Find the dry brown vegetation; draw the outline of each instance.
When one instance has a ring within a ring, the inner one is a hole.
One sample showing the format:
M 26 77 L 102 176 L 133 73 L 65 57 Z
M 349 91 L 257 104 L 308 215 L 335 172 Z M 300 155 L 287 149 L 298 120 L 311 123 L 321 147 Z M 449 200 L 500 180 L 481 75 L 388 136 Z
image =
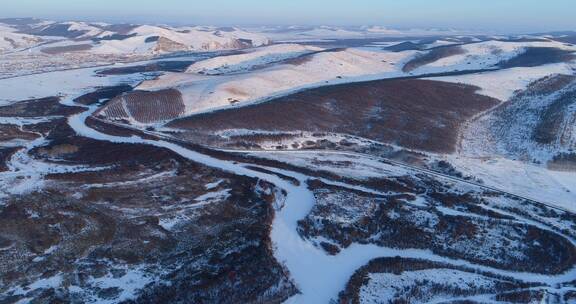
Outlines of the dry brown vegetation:
M 522 53 L 510 59 L 499 64 L 501 68 L 527 67 L 531 67 L 554 63 L 567 62 L 576 59 L 574 52 L 551 47 L 529 47 Z
M 576 77 L 572 75 L 553 75 L 533 82 L 526 90 L 519 92 L 507 102 L 502 104 L 489 114 L 476 128 L 486 128 L 489 132 L 489 136 L 496 141 L 498 146 L 504 148 L 507 154 L 524 159 L 540 163 L 554 162 L 553 157 L 559 153 L 571 153 L 576 142 L 576 134 L 573 127 L 576 123 L 576 113 L 574 105 L 576 104 Z M 566 165 L 568 159 L 556 159 Z
M 175 89 L 166 89 L 157 91 L 134 91 L 117 97 L 113 99 L 102 109 L 97 112 L 103 114 L 108 118 L 114 120 L 133 119 L 141 123 L 152 123 L 176 118 L 183 114 L 185 109 L 181 93 Z
M 62 105 L 59 103 L 60 99 L 59 97 L 48 97 L 38 99 L 26 100 L 9 105 L 0 107 L 0 116 L 9 117 L 39 117 L 61 115 L 68 115 L 80 112 L 83 109 L 79 107 L 71 107 Z
M 41 52 L 48 54 L 53 55 L 64 53 L 73 52 L 86 51 L 91 49 L 93 45 L 89 44 L 79 44 L 77 45 L 72 45 L 56 47 L 49 47 L 43 48 L 42 47 Z
M 21 148 L 19 147 L 4 147 L 0 148 L 0 172 L 2 172 L 8 170 L 7 162 L 12 156 L 15 153 Z
M 141 268 L 154 280 L 139 293 L 133 303 L 194 303 L 281 302 L 296 291 L 285 270 L 273 257 L 269 234 L 273 214 L 272 203 L 275 199 L 271 184 L 245 177 L 239 177 L 189 161 L 168 150 L 147 145 L 115 144 L 75 136 L 64 120 L 54 123 L 48 137 L 50 143 L 31 152 L 32 156 L 43 161 L 104 167 L 102 171 L 51 174 L 47 176 L 48 186 L 41 191 L 8 198 L 0 210 L 0 244 L 4 250 L 0 250 L 0 301 L 13 302 L 28 297 L 39 303 L 85 302 L 92 298 L 115 300 L 123 290 L 116 288 L 100 288 L 92 283 L 93 279 L 107 277 L 122 278 L 130 269 Z M 41 278 L 48 278 L 56 275 L 63 277 L 60 286 L 29 292 L 26 296 L 7 293 L 8 289 L 15 286 L 25 286 Z M 230 195 L 215 199 L 204 206 L 198 205 L 197 197 L 208 192 L 226 190 Z M 206 189 L 206 184 L 220 181 L 215 189 Z M 79 294 L 69 293 L 69 286 L 82 290 Z M 179 219 L 171 228 L 161 223 Z
M 16 139 L 31 140 L 37 139 L 36 138 L 40 135 L 30 132 L 28 132 L 17 126 L 16 125 L 0 124 L 0 141 L 8 141 Z
M 79 103 L 86 105 L 91 105 L 103 99 L 109 99 L 119 95 L 123 93 L 128 92 L 132 90 L 132 86 L 128 85 L 116 85 L 118 86 L 100 87 L 93 91 L 80 96 L 74 99 L 74 102 Z
M 214 131 L 237 128 L 276 131 L 300 131 L 345 133 L 384 142 L 397 144 L 406 147 L 437 152 L 451 152 L 454 148 L 459 127 L 462 123 L 475 114 L 489 108 L 499 102 L 495 99 L 476 94 L 476 87 L 425 80 L 381 80 L 368 82 L 331 86 L 313 89 L 283 97 L 265 103 L 184 118 L 171 122 L 167 126 L 209 133 Z
M 426 279 L 416 282 L 412 285 L 404 286 L 397 293 L 393 295 L 392 303 L 408 303 L 415 302 L 422 303 L 438 294 L 446 299 L 446 303 L 456 303 L 449 300 L 452 297 L 457 298 L 481 294 L 492 294 L 497 296 L 499 300 L 517 303 L 532 303 L 532 301 L 539 301 L 542 296 L 536 296 L 537 292 L 525 294 L 521 291 L 514 291 L 534 287 L 528 284 L 520 282 L 510 278 L 496 276 L 489 274 L 482 274 L 484 278 L 493 282 L 493 288 L 480 286 L 475 286 L 472 284 L 467 288 L 452 285 L 448 283 L 433 282 Z M 389 273 L 397 275 L 407 272 L 435 269 L 451 269 L 475 274 L 475 272 L 462 267 L 457 267 L 445 264 L 416 259 L 394 257 L 396 258 L 378 258 L 370 261 L 369 263 L 357 270 L 347 283 L 346 287 L 339 295 L 339 303 L 344 304 L 357 304 L 362 303 L 359 296 L 361 288 L 369 282 L 370 278 L 370 274 Z M 512 293 L 519 293 L 524 295 L 516 298 Z M 467 302 L 456 302 L 459 303 L 469 303 Z M 512 301 L 517 300 L 522 299 L 522 301 Z
M 465 53 L 465 50 L 459 46 L 448 46 L 446 47 L 439 47 L 431 50 L 425 53 L 416 56 L 405 64 L 402 69 L 405 72 L 410 72 L 420 67 L 434 62 L 444 58 Z
M 171 61 L 159 61 L 148 64 L 142 65 L 134 65 L 104 69 L 97 72 L 98 75 L 120 75 L 140 73 L 149 72 L 184 72 L 189 66 L 196 61 Z M 199 56 L 199 60 L 204 57 Z M 210 58 L 207 55 L 206 58 Z

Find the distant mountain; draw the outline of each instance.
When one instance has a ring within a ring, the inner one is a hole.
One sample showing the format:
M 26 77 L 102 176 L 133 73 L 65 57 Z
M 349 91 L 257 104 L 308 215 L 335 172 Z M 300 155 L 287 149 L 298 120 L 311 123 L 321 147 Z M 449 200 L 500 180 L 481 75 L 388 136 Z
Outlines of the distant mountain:
M 142 25 L 134 28 L 126 33 L 102 33 L 92 37 L 95 42 L 94 48 L 94 52 L 99 53 L 110 53 L 114 54 L 121 53 L 155 54 L 182 51 L 205 51 L 235 49 L 254 47 L 270 44 L 270 40 L 262 35 L 247 32 L 237 28 L 197 27 L 187 27 L 175 28 L 164 26 L 158 26 Z
M 270 37 L 274 40 L 298 40 L 327 39 L 357 39 L 366 38 L 389 37 L 414 36 L 430 36 L 447 35 L 474 34 L 467 31 L 461 31 L 450 29 L 403 29 L 403 30 L 374 25 L 368 26 L 324 26 L 267 26 L 251 29 L 253 31 L 260 32 Z
M 262 34 L 252 33 L 233 27 L 222 28 L 205 26 L 185 27 L 178 27 L 143 25 L 72 22 L 61 22 L 43 21 L 35 19 L 0 19 L 0 37 L 6 37 L 0 46 L 4 51 L 33 46 L 35 42 L 47 40 L 52 42 L 40 51 L 51 54 L 74 52 L 87 52 L 97 54 L 136 55 L 151 55 L 185 51 L 208 51 L 238 49 L 266 45 L 272 42 Z

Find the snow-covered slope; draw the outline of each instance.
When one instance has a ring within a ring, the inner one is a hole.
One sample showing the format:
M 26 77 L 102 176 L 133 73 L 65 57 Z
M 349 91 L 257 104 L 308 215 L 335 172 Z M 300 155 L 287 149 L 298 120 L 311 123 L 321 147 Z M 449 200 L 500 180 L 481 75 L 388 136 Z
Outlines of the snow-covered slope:
M 576 47 L 567 45 L 563 43 L 552 41 L 517 42 L 488 40 L 483 42 L 466 44 L 459 46 L 447 46 L 423 52 L 412 61 L 407 64 L 411 66 L 407 70 L 416 74 L 437 73 L 459 70 L 476 70 L 492 68 L 523 53 L 530 48 L 551 48 L 560 50 L 576 52 Z M 441 46 L 441 44 L 434 44 L 430 46 Z
M 473 85 L 482 89 L 478 93 L 505 101 L 512 97 L 516 91 L 525 89 L 531 82 L 544 77 L 555 74 L 571 74 L 576 65 L 572 63 L 559 63 L 533 67 L 521 67 L 474 74 L 454 76 L 439 77 L 433 78 L 436 80 Z
M 38 37 L 31 35 L 16 33 L 16 29 L 0 24 L 0 53 L 31 47 L 40 43 L 43 41 L 40 37 Z
M 300 56 L 313 52 L 322 50 L 321 48 L 296 44 L 278 44 L 252 50 L 243 54 L 221 57 L 217 57 L 199 62 L 190 66 L 187 72 L 192 73 L 197 73 L 209 75 L 223 74 L 250 70 L 256 67 Z
M 293 61 L 271 66 L 248 74 L 215 76 L 205 76 L 193 73 L 183 74 L 167 74 L 155 80 L 145 82 L 137 89 L 148 90 L 156 90 L 173 87 L 182 92 L 187 115 L 237 104 L 244 104 L 272 96 L 284 94 L 295 90 L 334 83 L 338 83 L 396 76 L 402 74 L 399 70 L 403 61 L 410 57 L 412 52 L 395 53 L 355 49 L 340 50 L 321 52 L 298 58 Z M 220 57 L 221 61 L 229 57 L 234 61 L 238 60 L 232 56 Z
M 184 51 L 208 51 L 238 49 L 266 45 L 272 43 L 267 37 L 261 34 L 248 32 L 238 28 L 222 28 L 206 26 L 184 27 L 177 27 L 145 25 L 93 23 L 69 21 L 69 22 L 37 21 L 29 24 L 22 24 L 11 27 L 0 24 L 0 48 L 5 49 L 12 48 L 11 43 L 13 39 L 17 45 L 26 47 L 31 46 L 30 42 L 25 44 L 20 41 L 29 40 L 33 37 L 47 37 L 47 39 L 58 40 L 59 44 L 49 46 L 55 47 L 68 46 L 57 50 L 58 53 L 83 52 L 88 54 L 103 55 L 153 55 Z M 85 45 L 80 49 L 76 47 L 70 47 L 74 45 Z
M 576 106 L 574 108 L 576 92 L 576 77 L 566 75 L 553 75 L 531 83 L 526 90 L 519 93 L 493 111 L 472 122 L 463 134 L 462 153 L 469 155 L 482 157 L 497 155 L 543 164 L 548 163 L 553 166 L 559 166 L 563 155 L 568 157 L 576 146 L 576 129 L 574 123 L 576 119 Z
M 108 24 L 89 24 L 85 22 L 66 22 L 62 24 L 69 25 L 68 31 L 75 32 L 83 32 L 77 39 L 89 39 L 95 37 L 104 37 L 108 35 L 113 35 L 115 32 L 108 31 L 103 28 Z

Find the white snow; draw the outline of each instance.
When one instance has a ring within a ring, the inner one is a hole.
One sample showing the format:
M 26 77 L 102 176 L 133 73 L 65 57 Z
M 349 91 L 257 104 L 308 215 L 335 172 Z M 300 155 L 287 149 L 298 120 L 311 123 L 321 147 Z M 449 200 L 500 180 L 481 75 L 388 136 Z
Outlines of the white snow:
M 122 277 L 115 277 L 111 274 L 98 278 L 93 278 L 88 282 L 89 284 L 103 289 L 118 287 L 121 291 L 119 296 L 113 299 L 98 299 L 98 303 L 106 304 L 107 303 L 119 303 L 134 298 L 139 290 L 143 288 L 148 284 L 154 282 L 154 277 L 148 276 L 144 270 L 145 266 L 141 266 L 137 267 L 127 267 L 123 270 L 127 271 Z
M 230 196 L 230 193 L 231 189 L 224 189 L 218 191 L 212 192 L 208 192 L 194 199 L 197 201 L 202 202 L 209 202 L 215 200 L 224 200 Z
M 464 52 L 460 54 L 445 57 L 431 63 L 427 64 L 412 71 L 413 74 L 421 74 L 438 73 L 452 71 L 477 70 L 493 68 L 499 63 L 511 58 L 524 52 L 526 48 L 533 47 L 543 47 L 556 48 L 566 50 L 576 51 L 576 47 L 571 47 L 559 42 L 554 41 L 540 42 L 515 42 L 493 41 L 484 41 L 486 42 L 472 43 L 459 46 Z
M 158 37 L 172 41 L 180 46 L 179 51 L 208 51 L 240 48 L 239 40 L 250 40 L 253 46 L 261 46 L 271 43 L 267 38 L 259 34 L 250 33 L 234 27 L 231 31 L 221 31 L 216 28 L 204 27 L 180 27 L 176 28 L 164 26 L 140 25 L 127 34 L 136 34 L 136 36 L 121 40 L 105 40 L 100 42 L 91 52 L 99 54 L 158 54 L 172 52 L 169 50 L 164 50 L 158 47 L 158 43 L 155 41 L 146 42 L 147 38 Z
M 174 87 L 182 92 L 186 110 L 186 115 L 228 107 L 232 104 L 239 105 L 250 103 L 308 88 L 331 84 L 386 78 L 403 75 L 399 70 L 400 63 L 411 55 L 411 52 L 398 53 L 352 49 L 347 49 L 342 51 L 318 53 L 314 55 L 311 61 L 304 62 L 299 65 L 283 64 L 241 75 L 205 76 L 193 74 L 169 73 L 155 80 L 147 81 L 140 85 L 138 89 L 153 90 Z
M 301 293 L 289 299 L 287 303 L 327 303 L 341 291 L 353 272 L 373 258 L 385 256 L 392 257 L 397 256 L 426 259 L 509 276 L 529 282 L 540 282 L 551 284 L 572 280 L 576 275 L 575 268 L 559 275 L 545 275 L 502 270 L 438 256 L 427 250 L 401 250 L 368 245 L 353 244 L 335 256 L 330 256 L 299 235 L 296 230 L 298 221 L 307 215 L 315 203 L 314 195 L 306 187 L 307 176 L 284 170 L 265 168 L 298 179 L 301 184 L 295 185 L 277 176 L 247 169 L 244 165 L 230 161 L 219 160 L 162 140 L 152 140 L 135 137 L 119 137 L 101 133 L 85 125 L 85 119 L 98 109 L 94 105 L 82 113 L 71 116 L 67 122 L 79 135 L 110 142 L 147 144 L 168 149 L 195 162 L 239 174 L 266 180 L 285 190 L 287 194 L 283 203 L 275 205 L 279 208 L 274 219 L 271 234 L 276 259 L 285 264 Z M 194 92 L 206 92 L 202 97 L 219 93 L 220 97 L 213 99 L 203 105 L 194 105 L 188 99 L 187 110 L 196 111 L 211 109 L 226 104 L 228 98 L 242 96 L 247 101 L 304 87 L 332 81 L 338 76 L 365 78 L 399 75 L 397 66 L 389 63 L 399 63 L 412 53 L 371 52 L 363 50 L 347 50 L 342 52 L 317 54 L 315 59 L 300 66 L 280 66 L 233 79 L 227 76 L 210 77 L 186 74 L 182 75 L 170 74 L 157 81 L 149 82 L 141 87 L 178 86 L 187 90 L 187 98 Z M 308 166 L 315 166 L 354 177 L 390 176 L 414 173 L 408 168 L 383 163 L 374 158 L 343 153 L 323 154 L 313 151 L 298 153 L 286 152 L 282 158 L 291 163 Z M 36 90 L 47 96 L 54 95 L 54 87 L 62 87 L 53 77 L 61 76 L 70 83 L 64 86 L 64 93 L 70 96 L 101 82 L 107 83 L 115 78 L 103 80 L 91 76 L 93 71 L 86 70 L 77 74 L 56 74 L 52 73 L 10 81 L 0 80 L 3 102 L 10 102 L 27 98 L 22 89 L 24 85 L 36 86 L 40 83 L 47 86 Z M 98 287 L 122 287 L 123 293 L 114 302 L 132 298 L 137 291 L 153 280 L 140 269 L 129 269 L 125 276 L 118 278 L 107 277 L 92 280 Z M 459 163 L 460 168 L 468 166 L 488 181 L 492 172 L 510 180 L 494 179 L 493 183 L 499 187 L 520 187 L 525 178 L 514 179 L 520 172 L 504 173 L 497 171 L 517 168 L 514 163 L 498 164 L 494 167 L 489 163 L 474 167 L 475 163 Z M 43 174 L 53 169 L 17 153 L 10 163 L 11 169 L 18 168 L 25 173 Z M 551 195 L 558 195 L 558 184 L 572 191 L 570 185 L 576 185 L 573 178 L 560 173 L 554 173 L 557 183 Z M 197 198 L 200 204 L 228 195 L 228 190 L 212 191 Z M 532 192 L 542 191 L 542 186 L 552 185 L 545 180 L 550 178 L 544 175 L 536 178 L 534 184 L 521 189 L 533 188 Z M 39 281 L 38 286 L 60 285 L 62 280 L 57 277 Z M 44 144 L 43 138 L 30 143 L 27 149 Z M 535 170 L 525 173 L 530 179 L 541 173 Z M 173 228 L 174 223 L 167 220 L 161 223 L 168 228 Z M 454 281 L 459 274 L 452 272 L 445 275 Z M 206 185 L 207 190 L 214 190 L 219 184 L 213 183 Z M 245 89 L 246 93 L 240 94 L 229 89 Z M 335 163 L 319 163 L 318 160 L 329 160 Z M 72 83 L 74 77 L 78 77 L 80 84 Z M 277 158 L 279 154 L 270 153 L 270 157 Z M 355 165 L 349 166 L 340 165 L 351 162 Z M 466 278 L 482 283 L 474 277 Z M 72 104 L 68 99 L 62 102 Z M 6 96 L 2 88 L 6 88 Z
M 130 83 L 136 83 L 144 77 L 140 75 L 121 75 L 109 77 L 94 77 L 95 71 L 100 68 L 85 68 L 36 74 L 12 78 L 0 79 L 0 106 L 23 100 L 48 97 L 53 96 L 78 96 L 93 90 L 97 86 L 105 86 L 122 81 Z
M 220 180 L 210 183 L 206 184 L 205 187 L 206 190 L 211 190 L 219 186 L 223 181 L 224 180 Z
M 447 299 L 452 298 L 453 294 L 436 294 L 435 297 L 426 296 L 431 284 L 439 284 L 468 291 L 477 292 L 481 290 L 492 290 L 496 288 L 496 280 L 477 274 L 451 269 L 426 269 L 417 271 L 404 271 L 400 274 L 388 273 L 370 273 L 367 284 L 363 285 L 360 289 L 359 295 L 361 303 L 387 303 L 394 299 L 394 295 L 398 293 L 403 294 L 407 289 L 412 288 L 418 284 L 422 284 L 419 288 L 420 292 L 418 294 L 424 296 L 424 298 L 411 299 L 411 303 L 429 303 L 436 300 L 442 300 L 444 295 Z
M 68 31 L 79 31 L 86 32 L 77 38 L 78 39 L 85 39 L 97 36 L 105 36 L 110 34 L 114 34 L 112 32 L 106 31 L 96 26 L 89 24 L 85 22 L 77 22 L 71 21 L 73 22 L 68 22 L 62 23 L 69 25 Z
M 43 117 L 0 117 L 0 124 L 7 124 L 20 126 L 37 124 L 50 121 L 54 119 L 60 118 L 62 116 L 47 116 Z
M 522 67 L 475 74 L 456 76 L 439 77 L 433 78 L 433 80 L 467 84 L 479 87 L 481 89 L 478 93 L 505 101 L 512 97 L 516 91 L 525 89 L 531 82 L 549 75 L 558 74 L 570 74 L 574 73 L 574 64 L 559 63 L 557 64 L 551 64 L 535 67 Z
M 0 53 L 31 47 L 40 43 L 44 40 L 36 36 L 18 33 L 15 33 L 15 29 L 4 25 L 0 24 Z
M 209 75 L 230 73 L 237 72 L 246 71 L 254 67 L 263 65 L 299 56 L 310 52 L 322 50 L 322 49 L 315 47 L 296 44 L 278 44 L 255 49 L 250 52 L 236 55 L 217 57 L 198 62 L 190 66 L 187 71 L 189 73 L 201 73 Z
M 275 41 L 314 41 L 330 39 L 352 39 L 375 38 L 395 37 L 416 36 L 421 37 L 425 36 L 448 35 L 467 35 L 474 34 L 473 32 L 433 29 L 420 29 L 416 28 L 404 30 L 394 29 L 379 25 L 356 27 L 343 27 L 322 25 L 313 27 L 292 26 L 276 27 L 261 27 L 251 28 L 250 30 L 256 32 L 260 32 L 269 37 Z
M 339 175 L 355 178 L 366 179 L 374 177 L 391 176 L 401 176 L 409 174 L 411 172 L 403 168 L 393 165 L 381 162 L 376 157 L 362 156 L 358 154 L 343 152 L 332 152 L 310 151 L 303 150 L 299 151 L 254 151 L 246 153 L 280 161 L 302 167 L 319 169 L 333 172 Z
M 434 261 L 458 265 L 509 276 L 530 282 L 545 282 L 549 284 L 571 280 L 576 274 L 576 268 L 557 276 L 507 271 L 483 266 L 478 266 L 468 262 L 438 256 L 427 250 L 417 250 L 413 249 L 403 250 L 379 247 L 374 245 L 365 245 L 353 244 L 336 256 L 330 256 L 299 236 L 296 230 L 297 222 L 308 214 L 314 204 L 314 196 L 307 188 L 305 181 L 307 177 L 300 174 L 277 169 L 269 169 L 298 179 L 301 183 L 297 186 L 276 176 L 250 170 L 239 164 L 229 161 L 219 160 L 184 148 L 168 142 L 142 139 L 138 137 L 118 137 L 101 133 L 88 127 L 84 124 L 85 118 L 97 109 L 94 107 L 87 111 L 70 117 L 69 122 L 70 126 L 80 135 L 106 141 L 147 144 L 166 148 L 194 161 L 213 167 L 243 175 L 264 179 L 287 191 L 287 195 L 282 209 L 278 210 L 273 222 L 271 236 L 274 246 L 277 260 L 285 264 L 301 293 L 289 299 L 287 303 L 325 303 L 336 297 L 354 271 L 375 257 L 387 256 L 392 257 L 397 256 L 428 259 Z
M 561 172 L 549 170 L 543 167 L 529 164 L 521 161 L 513 160 L 502 157 L 480 158 L 469 158 L 461 156 L 447 156 L 448 160 L 460 171 L 467 175 L 475 176 L 481 179 L 485 185 L 530 198 L 534 200 L 548 203 L 571 211 L 576 213 L 576 173 L 572 172 Z
M 458 42 L 454 41 L 440 40 L 436 40 L 435 42 L 429 43 L 424 46 L 425 49 L 433 48 L 442 46 L 446 46 L 458 44 Z

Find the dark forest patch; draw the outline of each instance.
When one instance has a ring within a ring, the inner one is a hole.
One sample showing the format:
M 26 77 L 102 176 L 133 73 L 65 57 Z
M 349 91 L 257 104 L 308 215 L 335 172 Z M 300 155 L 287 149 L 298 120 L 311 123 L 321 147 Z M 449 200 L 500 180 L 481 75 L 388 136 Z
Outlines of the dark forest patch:
M 548 64 L 566 62 L 576 59 L 574 52 L 551 47 L 529 47 L 522 53 L 510 59 L 500 63 L 498 67 L 503 68 L 528 67 L 533 67 Z
M 117 96 L 123 93 L 131 91 L 133 88 L 129 85 L 116 85 L 118 86 L 113 86 L 97 88 L 95 91 L 85 94 L 74 99 L 74 102 L 79 103 L 86 105 L 91 105 L 97 102 L 102 99 L 109 99 Z
M 414 70 L 420 67 L 437 61 L 444 58 L 449 57 L 456 55 L 463 54 L 466 52 L 464 49 L 459 46 L 451 46 L 447 47 L 441 47 L 435 48 L 431 50 L 426 53 L 416 56 L 405 64 L 402 70 L 405 72 L 409 72 Z
M 72 45 L 56 47 L 49 47 L 43 48 L 42 47 L 41 52 L 52 55 L 71 52 L 77 52 L 90 50 L 93 46 L 90 44 L 78 44 L 76 45 Z
M 133 74 L 147 72 L 184 72 L 192 64 L 197 61 L 159 61 L 149 64 L 124 67 L 113 68 L 101 70 L 96 73 L 99 75 L 120 75 Z
M 165 120 L 177 118 L 184 113 L 185 109 L 181 92 L 175 89 L 165 89 L 157 91 L 133 91 L 113 99 L 103 109 L 99 110 L 97 114 L 104 114 L 106 118 L 117 120 L 129 119 L 132 118 L 141 123 L 152 123 Z
M 83 110 L 79 107 L 72 107 L 63 105 L 59 103 L 60 99 L 59 97 L 45 97 L 47 98 L 32 99 L 19 102 L 5 106 L 0 107 L 0 116 L 13 117 L 30 117 L 53 116 L 60 115 L 65 116 L 77 113 Z

